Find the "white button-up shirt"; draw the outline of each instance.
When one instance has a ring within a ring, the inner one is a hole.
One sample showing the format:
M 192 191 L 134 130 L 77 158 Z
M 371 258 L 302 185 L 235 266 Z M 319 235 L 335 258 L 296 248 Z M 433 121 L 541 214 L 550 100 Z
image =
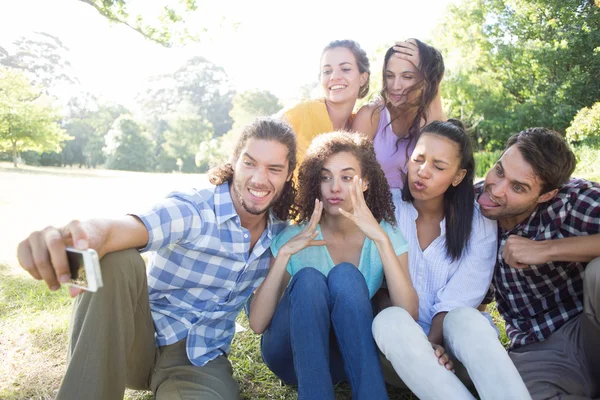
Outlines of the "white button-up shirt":
M 396 216 L 399 228 L 408 242 L 409 269 L 412 281 L 419 298 L 419 324 L 428 335 L 432 320 L 437 313 L 450 311 L 458 307 L 478 307 L 489 288 L 495 266 L 497 247 L 497 223 L 482 216 L 477 203 L 474 210 L 472 230 L 467 247 L 459 260 L 454 261 L 446 254 L 446 243 L 445 218 L 440 222 L 441 234 L 426 249 L 421 250 L 417 236 L 416 221 L 419 213 L 410 202 L 401 201 L 396 203 Z

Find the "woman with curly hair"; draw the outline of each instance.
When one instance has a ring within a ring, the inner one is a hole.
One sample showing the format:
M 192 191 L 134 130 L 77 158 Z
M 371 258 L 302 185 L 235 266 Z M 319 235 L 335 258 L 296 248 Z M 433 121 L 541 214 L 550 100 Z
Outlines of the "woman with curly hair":
M 439 88 L 445 69 L 442 56 L 438 50 L 416 39 L 408 39 L 401 48 L 397 44 L 388 49 L 385 55 L 382 74 L 383 78 L 382 88 L 377 99 L 361 107 L 353 121 L 353 130 L 366 134 L 373 142 L 377 157 L 386 176 L 393 195 L 394 204 L 398 204 L 401 199 L 400 190 L 403 184 L 400 171 L 405 171 L 408 159 L 413 150 L 421 128 L 431 121 L 438 120 L 445 120 L 442 110 Z
M 417 296 L 412 286 L 407 265 L 406 243 L 401 233 L 395 229 L 394 209 L 386 180 L 376 159 L 371 142 L 362 135 L 348 132 L 334 132 L 321 135 L 314 139 L 299 170 L 299 190 L 297 201 L 300 211 L 299 224 L 289 226 L 275 238 L 271 246 L 273 258 L 267 277 L 257 290 L 250 305 L 250 326 L 256 333 L 263 333 L 261 348 L 263 358 L 268 367 L 285 383 L 298 385 L 298 399 L 334 399 L 333 384 L 345 379 L 349 380 L 354 399 L 388 399 L 377 350 L 371 332 L 373 314 L 370 299 L 379 288 L 385 274 L 392 303 L 407 310 L 413 318 L 417 317 Z

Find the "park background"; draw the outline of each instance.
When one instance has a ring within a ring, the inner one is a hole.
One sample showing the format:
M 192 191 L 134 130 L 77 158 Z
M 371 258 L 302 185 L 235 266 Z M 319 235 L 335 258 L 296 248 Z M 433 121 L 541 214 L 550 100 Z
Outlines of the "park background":
M 371 93 L 363 102 L 373 98 L 380 88 L 383 53 L 395 41 L 414 36 L 436 47 L 443 53 L 447 71 L 441 86 L 445 114 L 463 120 L 476 148 L 477 174 L 481 178 L 498 157 L 508 136 L 528 127 L 545 126 L 564 134 L 579 160 L 575 175 L 600 182 L 600 1 L 546 0 L 499 0 L 381 1 L 376 6 L 311 0 L 289 4 L 272 0 L 207 2 L 190 0 L 59 0 L 55 1 L 27 0 L 0 4 L 0 399 L 53 399 L 65 367 L 66 341 L 71 301 L 64 289 L 51 294 L 42 283 L 28 279 L 15 262 L 16 245 L 32 230 L 95 216 L 112 216 L 143 210 L 171 190 L 208 185 L 204 174 L 210 166 L 226 161 L 241 128 L 256 116 L 271 115 L 296 102 L 319 95 L 318 75 L 320 50 L 332 39 L 352 38 L 362 44 L 371 60 Z M 257 336 L 246 330 L 235 337 L 231 357 L 244 398 L 294 399 L 294 390 L 283 386 L 260 361 Z M 350 398 L 348 385 L 337 388 L 338 398 Z M 127 392 L 127 398 L 152 398 L 149 393 Z M 391 398 L 410 398 L 410 394 L 393 391 Z M 239 317 L 240 325 L 248 327 L 244 317 Z

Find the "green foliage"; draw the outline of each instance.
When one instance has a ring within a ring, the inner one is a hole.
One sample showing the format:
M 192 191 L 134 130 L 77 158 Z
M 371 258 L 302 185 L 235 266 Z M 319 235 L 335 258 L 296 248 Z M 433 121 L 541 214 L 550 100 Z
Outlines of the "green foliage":
M 501 156 L 503 151 L 498 150 L 496 151 L 483 151 L 474 153 L 475 163 L 475 177 L 485 177 L 487 173 L 493 166 Z
M 95 8 L 98 13 L 112 22 L 124 24 L 139 33 L 146 38 L 168 47 L 175 43 L 190 40 L 198 40 L 198 34 L 192 34 L 186 26 L 186 18 L 197 9 L 196 0 L 171 0 L 155 3 L 158 8 L 144 7 L 145 14 L 135 12 L 136 6 L 130 7 L 129 0 L 78 0 Z
M 566 139 L 571 143 L 585 143 L 590 144 L 596 147 L 600 147 L 600 102 L 596 102 L 592 107 L 587 107 L 582 109 L 577 113 L 570 126 L 566 131 Z
M 178 170 L 181 172 L 203 172 L 197 168 L 195 160 L 196 153 L 202 144 L 211 140 L 213 133 L 212 125 L 204 119 L 189 115 L 187 116 L 178 116 L 169 125 L 169 129 L 163 133 L 164 143 L 161 144 L 162 150 L 157 161 L 157 170 L 161 172 L 170 172 Z M 177 159 L 181 160 L 178 165 Z
M 58 37 L 42 32 L 35 32 L 26 37 L 21 37 L 14 42 L 15 51 L 11 53 L 4 49 L 4 57 L 0 57 L 0 64 L 10 68 L 19 70 L 26 73 L 34 85 L 40 86 L 47 89 L 59 84 L 72 84 L 77 82 L 77 78 L 74 75 L 68 57 L 68 49 Z
M 600 96 L 600 52 L 600 9 L 588 0 L 534 0 L 527 2 L 516 0 L 466 0 L 458 5 L 451 5 L 443 22 L 436 31 L 434 44 L 444 55 L 448 71 L 441 88 L 448 116 L 462 119 L 468 128 L 475 132 L 479 149 L 500 149 L 509 135 L 532 126 L 545 126 L 563 133 L 579 108 L 593 104 Z
M 236 94 L 233 100 L 233 106 L 229 114 L 234 121 L 233 129 L 243 129 L 247 124 L 251 123 L 254 118 L 262 116 L 270 116 L 275 114 L 281 110 L 282 106 L 278 98 L 273 94 L 266 90 L 249 90 L 244 92 Z
M 151 171 L 153 166 L 153 156 L 152 152 L 153 144 L 150 138 L 148 138 L 139 125 L 129 116 L 126 115 L 118 118 L 114 123 L 113 128 L 108 133 L 106 137 L 107 168 L 114 169 L 132 171 Z
M 600 159 L 600 146 L 594 146 L 594 147 L 584 144 L 580 144 L 572 147 L 577 160 L 577 166 L 573 176 L 589 178 L 593 176 L 595 177 L 600 174 L 600 170 L 598 162 Z
M 114 104 L 100 102 L 96 97 L 90 94 L 82 94 L 71 99 L 68 105 L 68 116 L 64 122 L 64 127 L 74 140 L 67 143 L 62 152 L 64 164 L 70 166 L 74 164 L 94 168 L 105 163 L 105 155 L 102 149 L 105 144 L 104 138 L 116 119 L 120 116 L 129 112 L 123 106 Z
M 60 126 L 58 122 L 60 118 L 58 110 L 52 105 L 48 97 L 43 94 L 38 88 L 31 85 L 28 78 L 21 72 L 5 68 L 0 68 L 0 151 L 12 150 L 14 163 L 16 167 L 19 153 L 26 150 L 32 150 L 40 152 L 47 151 L 59 151 L 61 142 L 71 139 Z

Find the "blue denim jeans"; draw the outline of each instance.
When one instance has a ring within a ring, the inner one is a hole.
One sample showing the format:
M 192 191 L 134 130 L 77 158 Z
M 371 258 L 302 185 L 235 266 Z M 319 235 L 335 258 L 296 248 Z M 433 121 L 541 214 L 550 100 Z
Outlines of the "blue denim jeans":
M 294 275 L 277 307 L 269 327 L 262 337 L 260 349 L 265 363 L 284 383 L 298 385 L 298 399 L 335 400 L 333 385 L 347 378 L 352 389 L 353 399 L 360 400 L 388 399 L 377 349 L 371 331 L 373 314 L 365 279 L 354 265 L 347 263 L 342 263 L 333 268 L 327 277 L 313 268 L 304 268 Z

